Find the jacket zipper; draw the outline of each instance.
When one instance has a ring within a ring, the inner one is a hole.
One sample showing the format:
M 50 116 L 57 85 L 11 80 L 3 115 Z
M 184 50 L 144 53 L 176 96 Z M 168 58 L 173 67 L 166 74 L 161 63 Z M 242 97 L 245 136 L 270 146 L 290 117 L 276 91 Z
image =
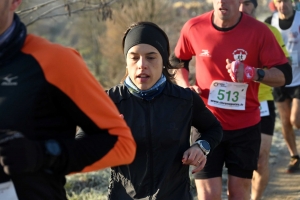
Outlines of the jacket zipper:
M 151 101 L 146 102 L 149 104 L 150 109 L 148 110 L 149 114 L 148 117 L 149 115 L 147 130 L 148 130 L 147 132 L 149 148 L 149 161 L 150 177 L 150 194 L 153 194 L 153 187 L 154 189 L 153 183 L 154 185 L 153 176 L 153 159 L 152 144 L 151 131 L 152 133 L 151 124 L 151 113 L 152 115 L 151 109 L 152 111 L 151 105 L 152 107 Z M 152 200 L 152 195 L 150 195 L 149 200 Z

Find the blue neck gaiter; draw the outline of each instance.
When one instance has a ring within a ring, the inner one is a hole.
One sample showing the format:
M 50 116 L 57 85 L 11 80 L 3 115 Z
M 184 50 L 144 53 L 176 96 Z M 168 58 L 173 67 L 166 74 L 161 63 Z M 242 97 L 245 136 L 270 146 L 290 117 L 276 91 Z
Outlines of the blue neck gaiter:
M 166 77 L 162 74 L 161 78 L 149 89 L 147 90 L 141 90 L 138 88 L 136 86 L 131 80 L 129 76 L 125 79 L 124 84 L 128 89 L 130 93 L 137 97 L 150 101 L 151 100 L 160 94 L 163 90 L 166 84 Z

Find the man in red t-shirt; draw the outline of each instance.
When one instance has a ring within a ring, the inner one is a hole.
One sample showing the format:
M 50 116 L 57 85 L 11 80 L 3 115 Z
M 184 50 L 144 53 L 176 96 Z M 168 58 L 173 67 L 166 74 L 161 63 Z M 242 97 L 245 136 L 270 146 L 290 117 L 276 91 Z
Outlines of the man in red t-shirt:
M 258 96 L 258 87 L 260 82 L 273 87 L 289 84 L 292 78 L 291 67 L 272 33 L 266 25 L 249 16 L 239 12 L 240 0 L 221 1 L 213 0 L 214 10 L 191 19 L 183 27 L 175 51 L 175 60 L 183 63 L 184 67 L 178 71 L 176 78 L 177 83 L 184 87 L 189 87 L 200 94 L 207 106 L 221 122 L 224 131 L 222 143 L 208 156 L 205 168 L 195 175 L 197 190 L 199 199 L 220 199 L 222 190 L 222 171 L 224 163 L 228 170 L 228 194 L 231 199 L 249 199 L 251 182 L 253 171 L 256 170 L 261 138 L 260 133 L 260 114 Z M 193 56 L 196 60 L 196 85 L 190 86 L 188 80 L 189 71 L 188 65 Z M 269 68 L 265 71 L 261 68 Z

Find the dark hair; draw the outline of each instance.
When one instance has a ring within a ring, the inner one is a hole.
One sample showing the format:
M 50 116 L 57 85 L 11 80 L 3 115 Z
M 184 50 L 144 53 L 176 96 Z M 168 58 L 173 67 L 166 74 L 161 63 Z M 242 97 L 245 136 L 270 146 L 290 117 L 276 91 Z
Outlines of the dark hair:
M 122 51 L 125 53 L 124 51 L 125 41 L 127 35 L 134 27 L 142 25 L 146 25 L 154 27 L 160 31 L 164 37 L 166 41 L 167 45 L 167 50 L 168 58 L 170 55 L 170 46 L 168 37 L 164 31 L 157 25 L 155 23 L 143 21 L 140 21 L 129 26 L 129 27 L 125 32 L 122 41 Z M 165 60 L 163 58 L 163 66 L 165 66 L 165 68 L 163 68 L 163 72 L 162 72 L 168 81 L 174 82 L 174 78 L 175 74 L 174 69 L 177 69 L 170 64 L 169 59 Z M 128 74 L 127 68 L 124 76 L 121 81 L 122 84 L 126 78 Z

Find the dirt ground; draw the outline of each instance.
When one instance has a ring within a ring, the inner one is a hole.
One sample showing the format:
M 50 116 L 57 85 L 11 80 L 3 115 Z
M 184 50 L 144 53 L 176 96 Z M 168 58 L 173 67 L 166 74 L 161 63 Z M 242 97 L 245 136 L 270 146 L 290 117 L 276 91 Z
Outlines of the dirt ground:
M 300 172 L 292 174 L 286 173 L 286 169 L 289 162 L 289 157 L 290 159 L 289 153 L 284 140 L 280 131 L 279 132 L 277 127 L 277 132 L 274 133 L 273 138 L 269 161 L 270 165 L 270 177 L 268 185 L 261 200 L 300 200 Z M 227 186 L 226 188 L 227 180 L 227 175 L 225 170 L 223 170 L 223 183 L 222 200 L 227 200 Z M 297 149 L 300 154 L 300 131 L 297 131 L 296 133 Z M 194 200 L 198 199 L 195 196 Z
M 294 174 L 290 174 L 286 173 L 286 167 L 289 161 L 289 155 L 287 147 L 284 144 L 284 148 L 279 148 L 276 154 L 271 155 L 271 159 L 273 159 L 270 164 L 270 178 L 269 183 L 265 191 L 264 195 L 262 199 L 265 200 L 300 200 L 300 172 Z M 300 152 L 300 133 L 299 130 L 296 134 L 296 138 L 298 149 L 299 154 Z

